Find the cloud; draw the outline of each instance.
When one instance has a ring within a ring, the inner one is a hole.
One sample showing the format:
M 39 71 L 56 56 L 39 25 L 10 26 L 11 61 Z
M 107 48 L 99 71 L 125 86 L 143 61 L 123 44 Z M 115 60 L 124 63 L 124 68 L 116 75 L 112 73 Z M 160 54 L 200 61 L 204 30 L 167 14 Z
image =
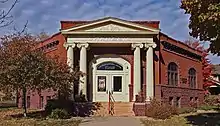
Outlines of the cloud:
M 14 17 L 14 22 L 13 26 L 5 28 L 0 30 L 0 34 L 3 34 L 12 30 L 14 25 L 19 28 L 22 28 L 28 19 L 28 28 L 29 32 L 37 33 L 43 30 L 51 34 L 58 32 L 60 25 L 60 20 L 91 20 L 104 17 L 105 16 L 111 16 L 129 20 L 158 20 L 161 22 L 160 27 L 163 32 L 179 40 L 183 41 L 189 38 L 189 30 L 188 28 L 189 16 L 184 14 L 184 11 L 179 8 L 180 4 L 180 0 L 64 0 L 66 1 L 60 0 L 20 0 L 16 7 L 14 9 L 12 14 Z M 216 61 L 214 57 L 210 57 L 215 61 Z

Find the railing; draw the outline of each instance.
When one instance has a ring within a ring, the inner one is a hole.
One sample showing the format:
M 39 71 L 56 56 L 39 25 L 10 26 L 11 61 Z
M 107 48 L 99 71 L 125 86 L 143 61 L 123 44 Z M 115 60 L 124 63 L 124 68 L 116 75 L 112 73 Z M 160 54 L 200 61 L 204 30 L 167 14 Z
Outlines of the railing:
M 109 100 L 108 105 L 108 110 L 110 115 L 114 115 L 114 103 L 115 101 L 112 94 L 114 93 L 110 91 L 108 93 L 108 102 Z

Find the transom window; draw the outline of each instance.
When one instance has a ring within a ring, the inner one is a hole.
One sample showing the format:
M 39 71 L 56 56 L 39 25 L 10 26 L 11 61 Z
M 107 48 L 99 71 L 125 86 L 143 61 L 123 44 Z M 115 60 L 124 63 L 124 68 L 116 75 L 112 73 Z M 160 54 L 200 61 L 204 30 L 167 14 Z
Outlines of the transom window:
M 123 66 L 121 66 L 121 65 L 114 62 L 105 62 L 103 63 L 102 63 L 97 66 L 97 70 L 123 70 Z
M 168 85 L 174 86 L 178 86 L 178 67 L 174 62 L 170 62 L 172 63 L 169 63 L 168 68 Z
M 194 68 L 190 68 L 188 72 L 188 76 L 189 84 L 190 88 L 196 88 L 196 70 Z

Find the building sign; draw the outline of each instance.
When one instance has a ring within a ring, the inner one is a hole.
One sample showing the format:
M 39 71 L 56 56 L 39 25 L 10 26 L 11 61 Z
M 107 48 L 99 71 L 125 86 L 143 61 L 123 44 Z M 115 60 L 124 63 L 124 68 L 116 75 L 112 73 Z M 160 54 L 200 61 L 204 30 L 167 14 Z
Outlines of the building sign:
M 187 78 L 181 78 L 182 83 L 185 84 L 187 83 Z
M 97 66 L 97 70 L 123 70 L 123 67 L 120 65 L 116 63 L 112 62 L 105 62 L 103 63 L 102 63 Z
M 101 92 L 105 92 L 106 90 L 106 76 L 98 76 L 98 91 Z

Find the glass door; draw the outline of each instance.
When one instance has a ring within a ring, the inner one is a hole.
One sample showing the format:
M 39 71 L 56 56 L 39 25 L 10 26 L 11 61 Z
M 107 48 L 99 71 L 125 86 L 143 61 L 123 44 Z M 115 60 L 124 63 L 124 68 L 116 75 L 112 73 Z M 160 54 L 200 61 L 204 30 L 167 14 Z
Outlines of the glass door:
M 106 102 L 108 99 L 108 93 L 110 86 L 109 75 L 105 74 L 101 74 L 103 75 L 97 75 L 96 78 L 96 86 L 95 84 L 96 90 L 96 94 L 95 96 L 97 101 L 104 102 Z
M 123 101 L 125 100 L 123 94 L 124 96 L 124 91 L 123 82 L 124 84 L 123 78 L 124 80 L 123 75 L 111 75 L 111 90 L 113 94 L 113 99 L 114 97 L 115 101 Z

